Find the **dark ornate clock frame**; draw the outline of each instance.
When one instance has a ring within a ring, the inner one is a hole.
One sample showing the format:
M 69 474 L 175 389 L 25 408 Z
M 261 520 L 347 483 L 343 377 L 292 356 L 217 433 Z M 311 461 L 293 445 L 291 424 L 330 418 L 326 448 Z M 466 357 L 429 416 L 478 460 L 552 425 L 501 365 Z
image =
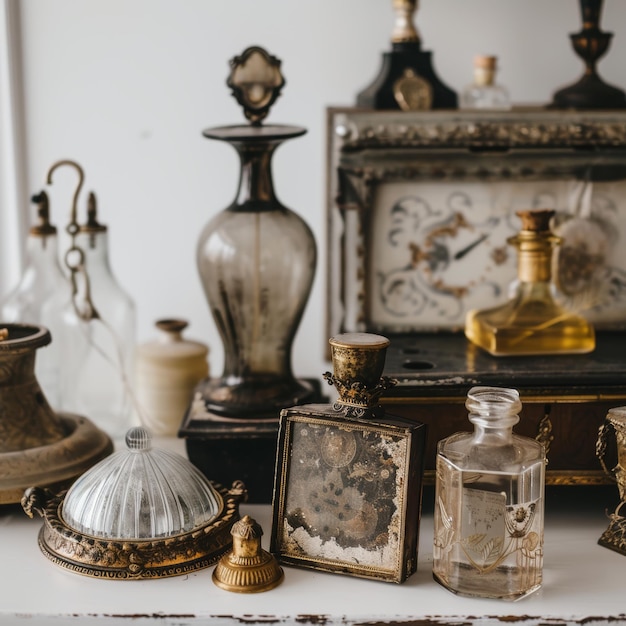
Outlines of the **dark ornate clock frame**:
M 424 324 L 420 316 L 380 322 L 372 317 L 372 270 L 370 257 L 380 234 L 371 228 L 380 185 L 392 182 L 450 185 L 471 180 L 488 186 L 503 181 L 533 185 L 538 181 L 591 180 L 610 181 L 626 189 L 626 111 L 556 111 L 530 107 L 503 112 L 469 111 L 394 112 L 332 107 L 327 113 L 327 292 L 327 336 L 343 332 L 377 332 L 392 339 L 384 374 L 400 381 L 381 398 L 395 413 L 429 424 L 429 439 L 426 457 L 426 481 L 433 480 L 436 441 L 458 430 L 468 430 L 464 399 L 468 389 L 475 384 L 514 386 L 520 390 L 524 408 L 518 431 L 542 441 L 548 452 L 547 484 L 601 484 L 608 481 L 595 455 L 596 434 L 609 408 L 626 404 L 626 365 L 623 356 L 626 345 L 626 304 L 621 300 L 594 323 L 598 332 L 597 349 L 590 355 L 508 358 L 491 357 L 466 341 L 460 323 Z M 621 276 L 626 267 L 616 269 Z M 621 239 L 626 233 L 614 233 Z

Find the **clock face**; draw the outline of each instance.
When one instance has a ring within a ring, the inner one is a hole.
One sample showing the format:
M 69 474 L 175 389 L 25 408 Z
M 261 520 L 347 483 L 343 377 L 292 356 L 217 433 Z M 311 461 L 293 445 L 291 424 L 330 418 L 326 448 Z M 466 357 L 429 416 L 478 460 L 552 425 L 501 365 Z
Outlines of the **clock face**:
M 418 320 L 420 326 L 462 326 L 467 310 L 506 298 L 506 287 L 515 277 L 515 251 L 505 240 L 517 231 L 509 219 L 509 209 L 497 211 L 492 199 L 480 197 L 480 184 L 467 184 L 462 188 L 426 194 L 407 193 L 388 195 L 388 201 L 378 198 L 379 203 L 385 202 L 384 218 L 373 219 L 373 254 L 369 276 L 376 295 L 369 304 L 374 322 L 384 319 L 386 325 L 412 325 Z

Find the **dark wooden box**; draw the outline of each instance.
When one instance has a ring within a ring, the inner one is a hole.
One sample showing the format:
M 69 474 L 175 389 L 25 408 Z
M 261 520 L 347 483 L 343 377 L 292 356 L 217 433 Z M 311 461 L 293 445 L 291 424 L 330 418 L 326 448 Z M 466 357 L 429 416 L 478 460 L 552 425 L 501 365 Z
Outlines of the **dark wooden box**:
M 519 389 L 523 405 L 520 421 L 514 430 L 519 434 L 535 438 L 546 445 L 548 460 L 546 484 L 582 485 L 609 483 L 610 479 L 603 472 L 594 452 L 598 430 L 609 408 L 626 405 L 626 333 L 606 331 L 598 334 L 596 350 L 588 355 L 536 356 L 530 357 L 493 357 L 472 345 L 461 333 L 402 335 L 391 337 L 384 375 L 396 378 L 399 383 L 386 393 L 382 401 L 389 411 L 427 424 L 429 432 L 425 463 L 426 469 L 425 481 L 433 483 L 437 441 L 455 432 L 472 430 L 464 403 L 467 391 L 475 385 L 510 387 Z

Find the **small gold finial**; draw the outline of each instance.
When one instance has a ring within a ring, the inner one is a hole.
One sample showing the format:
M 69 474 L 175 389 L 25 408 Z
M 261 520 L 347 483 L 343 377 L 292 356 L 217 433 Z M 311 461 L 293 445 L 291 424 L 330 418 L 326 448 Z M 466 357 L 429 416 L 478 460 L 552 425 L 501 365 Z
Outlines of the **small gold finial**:
M 38 223 L 30 228 L 30 234 L 36 236 L 46 236 L 56 234 L 57 230 L 55 226 L 51 225 L 49 217 L 49 198 L 45 191 L 41 190 L 39 193 L 32 196 L 31 201 L 37 205 L 37 211 Z
M 8 339 L 9 335 L 9 330 L 6 328 L 0 328 L 0 341 L 4 341 L 4 340 Z
M 212 579 L 217 586 L 228 591 L 243 593 L 253 593 L 266 591 L 275 587 L 281 583 L 284 577 L 283 571 L 272 554 L 262 549 L 261 544 L 261 539 L 263 532 L 261 527 L 250 515 L 246 515 L 234 524 L 231 530 L 233 538 L 233 549 L 220 560 L 213 573 Z
M 80 226 L 80 232 L 87 233 L 92 233 L 105 232 L 108 230 L 107 226 L 99 222 L 97 218 L 98 210 L 96 194 L 91 190 L 88 195 L 87 206 L 87 221 Z
M 392 34 L 392 43 L 420 42 L 419 34 L 414 24 L 414 14 L 417 9 L 417 0 L 393 0 L 392 5 L 396 14 L 394 28 Z

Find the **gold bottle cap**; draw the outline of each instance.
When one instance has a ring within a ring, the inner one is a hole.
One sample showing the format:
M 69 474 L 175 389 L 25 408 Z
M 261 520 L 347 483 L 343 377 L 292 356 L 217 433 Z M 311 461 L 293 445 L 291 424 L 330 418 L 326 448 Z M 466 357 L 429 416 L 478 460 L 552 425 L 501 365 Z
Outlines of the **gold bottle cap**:
M 233 538 L 233 550 L 221 558 L 213 572 L 212 579 L 217 586 L 228 591 L 242 593 L 256 593 L 270 590 L 279 585 L 284 577 L 283 570 L 278 564 L 274 556 L 261 548 L 261 537 L 263 533 L 261 526 L 248 515 L 234 524 L 231 530 Z
M 99 222 L 97 218 L 97 200 L 94 192 L 90 192 L 88 197 L 87 208 L 87 223 L 80 225 L 80 232 L 85 233 L 92 233 L 105 232 L 108 230 L 107 226 Z
M 48 196 L 45 191 L 41 191 L 40 193 L 32 196 L 31 201 L 38 205 L 37 212 L 39 223 L 31 227 L 29 233 L 34 236 L 44 236 L 55 235 L 57 231 L 56 227 L 51 224 L 49 220 L 49 201 Z
M 391 39 L 392 43 L 420 42 L 420 36 L 414 24 L 414 14 L 417 9 L 418 0 L 393 0 L 392 5 L 395 12 L 395 22 Z

